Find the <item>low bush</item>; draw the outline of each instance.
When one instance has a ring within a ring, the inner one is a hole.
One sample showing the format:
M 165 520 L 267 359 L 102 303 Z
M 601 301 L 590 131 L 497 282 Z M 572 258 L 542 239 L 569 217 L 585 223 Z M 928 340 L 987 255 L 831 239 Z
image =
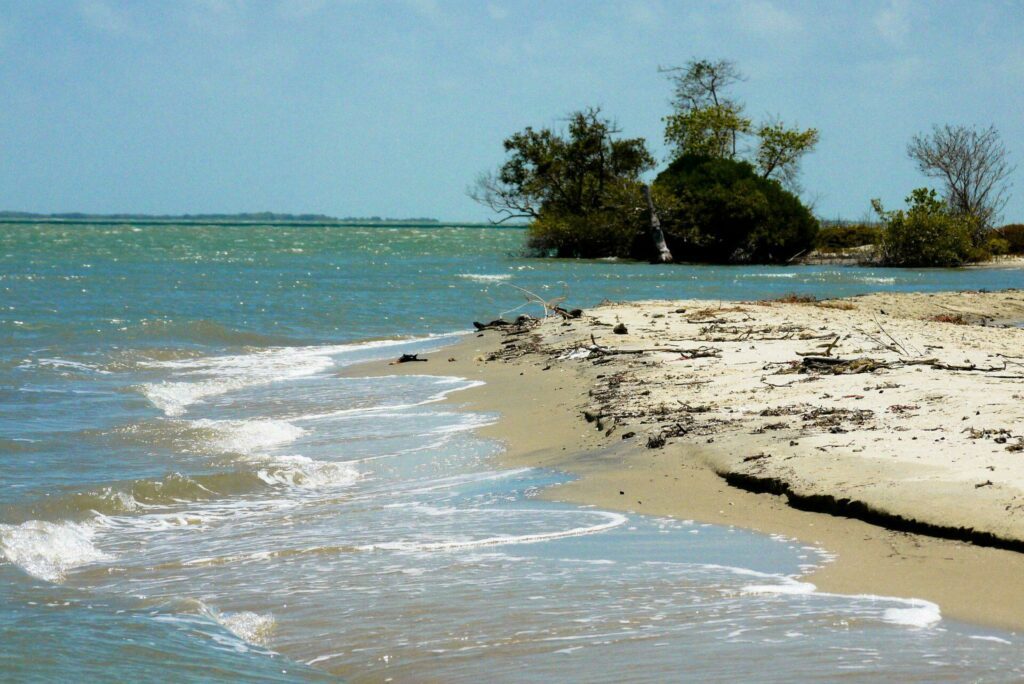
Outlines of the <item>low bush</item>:
M 959 266 L 969 261 L 983 258 L 972 244 L 973 225 L 968 218 L 952 214 L 946 203 L 937 197 L 934 190 L 919 187 L 906 200 L 909 207 L 905 210 L 885 211 L 876 199 L 873 204 L 884 225 L 884 234 L 881 247 L 882 263 L 891 266 L 918 267 L 946 267 Z
M 631 258 L 647 258 L 650 250 L 650 239 L 648 235 L 649 219 L 641 184 L 630 181 L 611 182 L 603 192 L 603 207 L 594 209 L 584 214 L 569 212 L 546 206 L 528 228 L 527 249 L 538 256 L 554 256 L 562 258 L 597 258 L 608 257 Z
M 791 292 L 770 300 L 764 300 L 768 302 L 798 304 L 808 304 L 817 303 L 818 301 L 817 297 L 812 294 L 804 294 Z
M 868 245 L 880 244 L 883 236 L 883 229 L 880 224 L 862 223 L 824 225 L 818 232 L 815 241 L 815 248 L 822 251 L 835 251 Z

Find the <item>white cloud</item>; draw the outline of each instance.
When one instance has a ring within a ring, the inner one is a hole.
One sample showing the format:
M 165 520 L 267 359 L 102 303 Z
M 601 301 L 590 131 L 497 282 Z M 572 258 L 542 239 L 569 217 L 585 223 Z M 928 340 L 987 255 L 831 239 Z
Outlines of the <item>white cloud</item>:
M 406 0 L 407 5 L 411 7 L 415 12 L 425 17 L 433 19 L 438 19 L 441 13 L 437 0 Z
M 900 45 L 911 31 L 912 25 L 911 6 L 904 0 L 890 0 L 889 4 L 874 15 L 873 22 L 877 31 L 882 38 L 893 45 Z
M 750 0 L 739 5 L 737 20 L 739 27 L 747 33 L 759 36 L 776 38 L 782 36 L 788 36 L 800 32 L 802 28 L 802 23 L 798 17 L 777 6 L 769 0 Z

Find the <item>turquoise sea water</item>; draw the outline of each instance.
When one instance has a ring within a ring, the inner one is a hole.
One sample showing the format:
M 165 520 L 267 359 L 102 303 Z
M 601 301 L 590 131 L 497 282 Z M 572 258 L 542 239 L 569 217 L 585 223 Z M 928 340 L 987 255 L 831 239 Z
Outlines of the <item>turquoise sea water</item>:
M 475 320 L 490 319 L 525 303 L 518 287 L 584 307 L 609 299 L 679 298 L 758 299 L 794 292 L 836 296 L 888 289 L 908 291 L 1024 287 L 1022 270 L 925 271 L 820 267 L 666 267 L 597 261 L 561 262 L 521 258 L 521 230 L 446 228 L 0 225 L 0 570 L 0 678 L 10 679 L 345 680 L 654 681 L 665 679 L 1019 679 L 1024 665 L 1014 636 L 938 620 L 935 607 L 922 602 L 822 595 L 791 577 L 823 559 L 820 551 L 741 531 L 542 503 L 533 494 L 563 476 L 535 470 L 502 471 L 490 458 L 501 447 L 475 436 L 472 428 L 501 418 L 438 407 L 437 400 L 468 385 L 462 379 L 431 375 L 367 379 L 338 377 L 341 366 L 440 348 Z

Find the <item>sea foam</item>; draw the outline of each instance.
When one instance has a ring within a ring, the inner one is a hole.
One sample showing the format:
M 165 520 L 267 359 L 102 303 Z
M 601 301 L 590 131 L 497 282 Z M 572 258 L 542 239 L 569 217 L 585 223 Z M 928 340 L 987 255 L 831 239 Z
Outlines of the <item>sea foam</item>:
M 18 525 L 0 524 L 0 548 L 7 560 L 34 577 L 56 583 L 62 582 L 68 571 L 76 567 L 99 561 L 105 560 L 109 557 L 93 545 L 92 540 L 95 530 L 91 525 L 69 522 L 56 523 L 36 520 L 32 520 Z

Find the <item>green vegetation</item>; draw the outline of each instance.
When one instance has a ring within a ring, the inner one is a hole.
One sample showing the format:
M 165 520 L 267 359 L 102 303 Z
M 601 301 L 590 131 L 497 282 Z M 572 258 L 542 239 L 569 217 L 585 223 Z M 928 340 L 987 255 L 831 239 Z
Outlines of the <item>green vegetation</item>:
M 668 201 L 663 201 L 663 226 L 667 243 L 677 259 L 712 263 L 784 263 L 812 247 L 818 228 L 817 221 L 797 197 L 783 188 L 779 182 L 764 178 L 749 162 L 686 155 L 676 160 L 658 176 L 655 186 Z
M 826 252 L 832 252 L 870 245 L 876 245 L 882 243 L 883 233 L 882 224 L 868 223 L 838 223 L 833 225 L 822 226 L 818 232 L 815 241 L 815 249 Z
M 1024 254 L 1024 224 L 1009 224 L 1000 228 L 996 231 L 999 237 L 1007 243 L 1006 253 L 1013 254 Z
M 762 177 L 778 180 L 790 189 L 795 189 L 800 159 L 815 147 L 819 139 L 819 132 L 814 128 L 803 130 L 785 127 L 780 121 L 769 121 L 755 126 L 752 120 L 744 116 L 744 104 L 728 96 L 727 89 L 744 79 L 733 61 L 692 60 L 685 66 L 666 70 L 674 84 L 673 112 L 665 118 L 665 140 L 673 149 L 675 157 L 691 156 L 727 159 L 742 159 L 740 144 L 746 136 L 754 135 L 756 141 L 750 161 Z
M 756 123 L 730 91 L 744 78 L 732 61 L 692 60 L 682 67 L 664 70 L 674 86 L 670 111 L 664 118 L 664 138 L 672 155 L 649 189 L 641 179 L 656 166 L 643 138 L 620 138 L 620 131 L 595 108 L 570 113 L 566 131 L 528 127 L 503 141 L 507 159 L 494 173 L 481 175 L 469 195 L 499 215 L 498 224 L 515 218 L 528 219 L 528 245 L 535 254 L 563 257 L 610 257 L 719 263 L 790 263 L 808 251 L 835 252 L 857 249 L 857 256 L 893 266 L 955 266 L 1009 252 L 1024 253 L 1024 225 L 992 231 L 992 223 L 1005 203 L 1008 174 L 1007 152 L 994 128 L 980 130 L 958 126 L 935 127 L 930 134 L 913 137 L 907 151 L 923 173 L 944 182 L 944 195 L 925 188 L 912 191 L 905 209 L 886 211 L 877 200 L 872 203 L 882 222 L 841 223 L 822 228 L 798 196 L 799 163 L 820 141 L 817 129 L 788 127 L 776 119 Z M 873 244 L 876 250 L 859 250 Z
M 641 206 L 639 176 L 655 164 L 642 138 L 617 138 L 619 131 L 596 107 L 571 113 L 565 133 L 530 127 L 505 139 L 504 147 L 509 156 L 495 174 L 483 174 L 470 190 L 470 196 L 502 216 L 501 221 L 517 218 L 531 218 L 529 245 L 537 251 L 563 257 L 631 256 L 639 212 L 633 208 Z
M 952 211 L 947 202 L 939 198 L 934 190 L 919 187 L 906 198 L 908 208 L 904 210 L 885 211 L 878 199 L 873 201 L 873 205 L 884 225 L 884 235 L 881 246 L 881 258 L 884 265 L 912 267 L 931 266 L 946 267 L 959 266 L 971 260 L 974 255 L 971 237 L 974 226 L 969 219 Z
M 1008 177 L 1012 170 L 1007 160 L 1007 151 L 994 125 L 984 129 L 945 125 L 933 127 L 931 133 L 914 136 L 907 148 L 908 156 L 917 163 L 919 170 L 927 176 L 938 179 L 944 185 L 944 199 L 955 214 L 971 218 L 976 229 L 972 237 L 976 245 L 982 244 L 989 229 L 1007 201 Z
M 666 139 L 677 152 L 671 164 L 658 176 L 651 190 L 668 248 L 684 260 L 723 263 L 782 263 L 811 248 L 818 223 L 795 195 L 783 187 L 783 182 L 794 188 L 799 159 L 817 143 L 817 130 L 790 130 L 776 122 L 755 127 L 742 114 L 743 106 L 725 95 L 725 90 L 741 78 L 732 62 L 691 61 L 686 67 L 670 71 L 675 88 L 674 110 L 666 119 Z M 528 245 L 535 253 L 565 257 L 624 257 L 641 259 L 653 257 L 656 251 L 641 176 L 656 165 L 642 138 L 627 138 L 595 108 L 570 113 L 566 131 L 528 127 L 503 141 L 507 159 L 495 172 L 480 176 L 468 194 L 500 216 L 499 223 L 520 217 L 530 220 Z M 748 162 L 738 152 L 741 136 L 756 135 L 758 141 Z

